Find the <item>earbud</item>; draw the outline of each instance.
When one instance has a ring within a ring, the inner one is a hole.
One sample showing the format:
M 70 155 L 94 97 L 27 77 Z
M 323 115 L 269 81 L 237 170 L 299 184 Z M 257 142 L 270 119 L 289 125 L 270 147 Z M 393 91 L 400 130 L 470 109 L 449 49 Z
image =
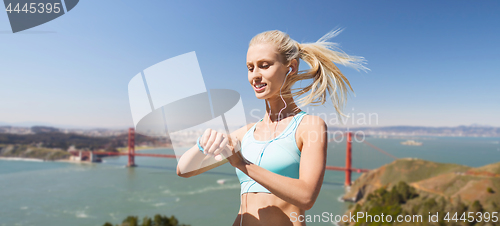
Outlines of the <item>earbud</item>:
M 290 74 L 289 73 L 293 70 L 292 67 L 289 67 L 289 70 L 287 74 L 286 75 L 286 76 Z

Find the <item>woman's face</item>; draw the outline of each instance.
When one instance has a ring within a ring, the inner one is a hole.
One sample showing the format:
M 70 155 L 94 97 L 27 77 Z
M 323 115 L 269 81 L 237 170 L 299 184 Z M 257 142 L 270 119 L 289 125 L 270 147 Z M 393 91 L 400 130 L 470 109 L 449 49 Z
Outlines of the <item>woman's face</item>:
M 249 47 L 247 55 L 248 79 L 258 99 L 267 99 L 275 96 L 279 96 L 281 87 L 289 68 L 283 64 L 283 60 L 278 51 L 276 46 L 271 44 L 263 43 L 261 44 L 255 44 Z

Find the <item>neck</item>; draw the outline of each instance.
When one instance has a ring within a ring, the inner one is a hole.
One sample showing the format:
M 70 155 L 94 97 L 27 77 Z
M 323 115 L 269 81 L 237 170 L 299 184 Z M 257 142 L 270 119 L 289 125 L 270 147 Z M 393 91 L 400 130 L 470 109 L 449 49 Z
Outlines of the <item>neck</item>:
M 266 99 L 266 113 L 265 118 L 273 122 L 274 122 L 280 121 L 290 116 L 294 116 L 295 115 L 301 111 L 297 106 L 292 98 L 283 98 L 283 100 L 282 100 L 280 96 L 275 97 Z M 284 100 L 286 103 L 286 109 L 285 107 L 285 103 L 282 101 Z

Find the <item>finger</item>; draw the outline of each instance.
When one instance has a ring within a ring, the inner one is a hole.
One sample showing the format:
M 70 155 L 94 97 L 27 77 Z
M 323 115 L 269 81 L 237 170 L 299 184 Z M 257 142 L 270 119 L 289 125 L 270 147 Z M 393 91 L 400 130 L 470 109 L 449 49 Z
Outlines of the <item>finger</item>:
M 231 156 L 231 151 L 228 145 L 226 144 L 222 149 L 221 147 L 218 153 L 218 155 L 220 155 L 224 158 L 229 158 L 227 157 Z
M 223 137 L 222 138 L 223 134 L 221 133 L 217 133 L 216 131 L 215 138 L 215 139 L 208 151 L 208 154 L 211 155 L 215 155 L 214 152 L 218 149 Z
M 227 137 L 224 136 L 223 139 L 220 144 L 218 148 L 217 147 L 217 151 L 216 149 L 213 154 L 216 155 L 220 154 L 224 149 L 225 148 L 227 148 L 228 141 Z
M 204 154 L 206 154 L 206 152 L 207 142 L 210 136 L 212 130 L 209 128 L 207 128 L 204 132 L 200 140 L 200 144 L 204 150 Z
M 234 144 L 234 143 L 238 141 L 238 138 L 235 136 L 230 136 L 232 137 L 228 137 L 228 142 L 230 142 L 226 145 L 225 152 L 224 156 L 228 157 L 233 155 L 237 152 L 235 151 L 239 151 L 239 149 L 235 149 Z M 229 140 L 230 139 L 232 140 Z
M 219 155 L 221 155 L 226 158 L 230 157 L 232 155 L 231 151 L 229 147 L 226 147 L 226 149 L 225 147 Z
M 233 149 L 234 152 L 239 152 L 241 149 L 241 142 L 236 136 L 236 143 Z
M 216 131 L 214 130 L 210 130 L 210 132 L 207 138 L 205 146 L 204 145 L 205 154 L 209 154 L 209 150 L 212 144 L 215 139 L 215 135 Z
M 224 159 L 224 157 L 220 154 L 218 156 L 217 154 L 214 158 L 216 159 L 214 160 L 220 161 Z
M 237 137 L 238 136 L 233 136 L 235 137 L 231 137 L 229 144 L 233 153 L 239 151 L 239 146 L 238 148 L 239 140 Z
M 223 137 L 221 136 L 224 134 L 218 133 L 215 135 L 215 139 L 214 141 L 208 150 L 208 154 L 212 156 L 213 157 L 215 156 L 215 152 L 219 149 L 219 146 L 221 142 Z

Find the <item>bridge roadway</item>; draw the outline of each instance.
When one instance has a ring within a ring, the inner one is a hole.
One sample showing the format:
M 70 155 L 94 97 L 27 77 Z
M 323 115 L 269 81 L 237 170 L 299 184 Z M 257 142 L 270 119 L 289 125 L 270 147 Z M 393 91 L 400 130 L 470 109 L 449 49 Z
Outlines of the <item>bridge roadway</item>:
M 176 158 L 176 156 L 175 155 L 165 154 L 160 154 L 140 153 L 134 153 L 133 156 L 140 157 L 151 157 L 170 158 Z M 126 156 L 130 155 L 128 153 L 110 152 L 94 152 L 94 155 L 101 156 Z M 330 166 L 326 166 L 325 169 L 327 170 L 346 171 L 346 167 Z M 367 169 L 365 169 L 351 168 L 351 171 L 359 173 L 366 172 L 370 171 Z

